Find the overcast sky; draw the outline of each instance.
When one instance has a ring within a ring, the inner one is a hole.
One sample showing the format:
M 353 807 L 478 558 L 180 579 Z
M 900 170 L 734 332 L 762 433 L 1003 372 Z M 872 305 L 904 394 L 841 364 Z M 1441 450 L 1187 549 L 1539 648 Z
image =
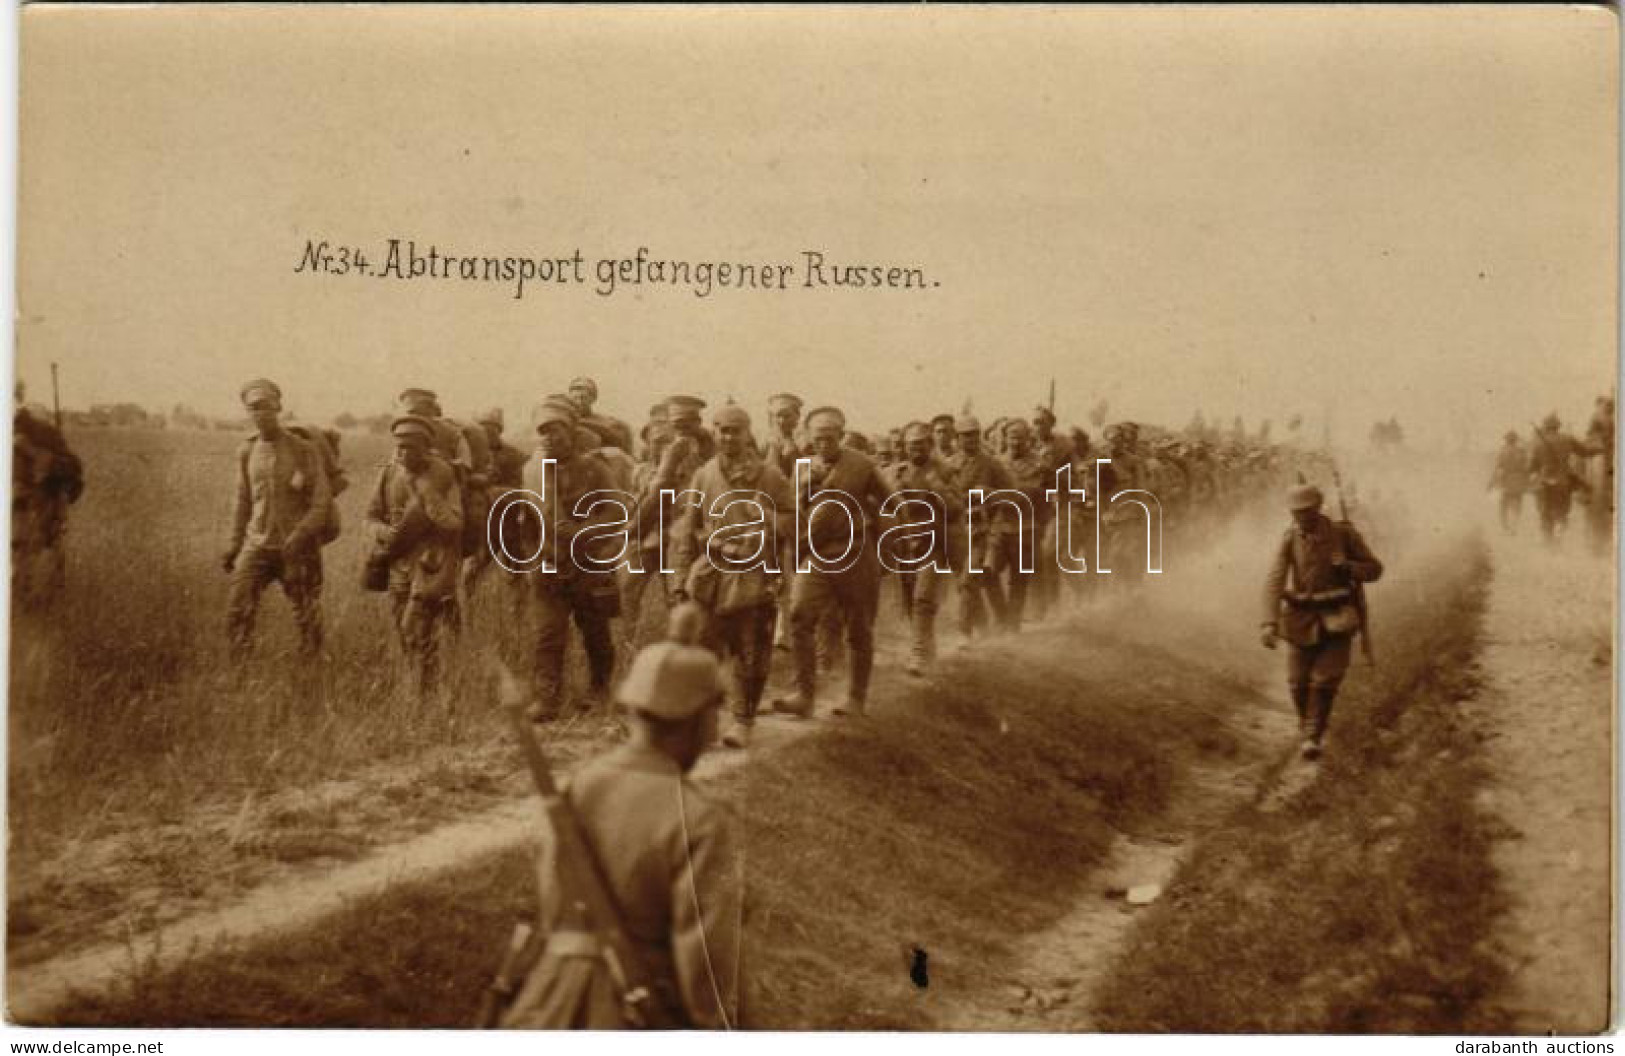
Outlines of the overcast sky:
M 1198 407 L 1219 419 L 1333 415 L 1345 436 L 1395 413 L 1417 434 L 1468 429 L 1481 441 L 1554 408 L 1578 425 L 1616 371 L 1617 21 L 1603 8 L 650 10 L 68 9 L 23 9 L 18 366 L 35 399 L 48 394 L 49 361 L 59 361 L 68 406 L 122 400 L 229 415 L 244 378 L 271 375 L 304 417 L 380 412 L 408 384 L 437 388 L 451 414 L 500 403 L 513 415 L 582 372 L 600 379 L 604 409 L 640 423 L 651 400 L 678 390 L 737 399 L 753 412 L 781 388 L 843 406 L 866 429 L 972 403 L 983 415 L 1030 410 L 1055 377 L 1062 420 L 1083 421 L 1095 399 L 1111 399 L 1112 415 L 1182 425 Z M 621 256 L 798 263 L 809 248 L 839 262 L 918 265 L 936 285 L 923 291 L 642 289 L 600 298 L 588 287 L 511 286 L 295 275 L 307 238 L 363 248 L 378 268 L 390 237 L 464 254 Z

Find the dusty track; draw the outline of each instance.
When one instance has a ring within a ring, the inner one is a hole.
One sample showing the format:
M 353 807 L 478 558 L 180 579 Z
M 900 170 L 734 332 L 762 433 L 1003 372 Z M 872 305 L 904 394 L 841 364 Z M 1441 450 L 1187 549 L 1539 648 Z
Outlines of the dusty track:
M 1486 621 L 1486 642 L 1480 660 L 1485 683 L 1475 711 L 1490 736 L 1486 748 L 1493 776 L 1483 804 L 1506 823 L 1509 837 L 1496 848 L 1495 865 L 1512 902 L 1500 941 L 1513 981 L 1501 1009 L 1510 1029 L 1520 1032 L 1573 1034 L 1603 1030 L 1609 1017 L 1611 891 L 1613 676 L 1611 663 L 1613 570 L 1607 560 L 1579 555 L 1580 539 L 1568 539 L 1560 552 L 1545 550 L 1526 524 L 1527 536 L 1493 540 L 1494 579 Z
M 361 899 L 508 851 L 533 839 L 537 819 L 535 799 L 513 799 L 415 837 L 388 844 L 344 865 L 307 868 L 289 879 L 285 872 L 231 900 L 130 933 L 123 942 L 104 942 L 60 956 L 8 967 L 5 999 L 10 1018 L 26 1022 L 48 1021 L 59 1008 L 80 996 L 102 993 L 133 971 L 160 973 L 192 955 L 227 942 L 252 943 L 315 925 Z M 759 755 L 818 729 L 824 720 L 804 721 L 769 719 L 761 722 L 750 754 Z M 877 698 L 899 691 L 901 655 L 896 646 L 882 645 L 878 652 L 874 688 Z M 695 775 L 704 781 L 745 761 L 747 754 L 717 750 L 706 754 Z M 569 758 L 578 763 L 580 744 L 571 741 Z M 838 685 L 825 694 L 827 707 Z

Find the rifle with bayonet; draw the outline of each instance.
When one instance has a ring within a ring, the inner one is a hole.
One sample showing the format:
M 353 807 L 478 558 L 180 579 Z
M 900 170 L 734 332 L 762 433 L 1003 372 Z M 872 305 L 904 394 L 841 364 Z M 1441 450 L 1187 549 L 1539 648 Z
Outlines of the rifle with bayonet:
M 1361 651 L 1368 665 L 1374 665 L 1374 648 L 1372 644 L 1368 608 L 1363 583 L 1350 576 L 1348 580 L 1350 597 L 1358 616 L 1358 629 Z M 1340 523 L 1353 531 L 1346 503 L 1340 473 L 1334 465 L 1332 469 L 1333 482 L 1337 492 Z
M 556 785 L 548 762 L 533 733 L 525 711 L 525 693 L 507 668 L 497 665 L 498 701 L 516 736 L 542 802 L 545 820 L 553 833 L 559 900 L 567 927 L 592 935 L 618 995 L 625 1026 L 640 1028 L 663 1029 L 681 1026 L 656 993 L 642 956 L 626 928 L 600 864 L 571 805 Z M 521 967 L 536 963 L 549 941 L 543 922 L 534 934 L 522 935 L 517 927 L 510 940 L 508 952 L 486 999 L 491 1009 L 482 1008 L 482 1026 L 494 1026 L 513 993 Z

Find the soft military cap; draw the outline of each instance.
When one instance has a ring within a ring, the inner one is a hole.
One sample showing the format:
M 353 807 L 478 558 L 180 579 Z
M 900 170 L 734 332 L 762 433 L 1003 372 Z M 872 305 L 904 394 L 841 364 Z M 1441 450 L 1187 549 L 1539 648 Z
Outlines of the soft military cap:
M 1004 421 L 1003 430 L 1006 436 L 1018 433 L 1024 435 L 1030 435 L 1031 431 L 1031 427 L 1026 420 L 1018 418 L 1015 418 Z
M 902 439 L 904 443 L 916 440 L 930 441 L 932 437 L 930 426 L 923 422 L 915 421 L 907 424 L 902 431 Z
M 668 417 L 673 420 L 680 418 L 698 418 L 701 410 L 706 406 L 705 401 L 696 397 L 685 395 L 676 395 L 668 398 L 666 402 Z
M 1312 484 L 1300 484 L 1291 488 L 1288 493 L 1288 506 L 1291 511 L 1298 511 L 1317 508 L 1323 504 L 1323 496 L 1320 490 Z
M 476 419 L 477 422 L 483 424 L 487 423 L 494 424 L 500 427 L 505 424 L 503 408 L 497 407 L 491 407 L 479 414 Z
M 1544 428 L 1555 429 L 1560 427 L 1560 420 L 1556 413 L 1550 413 L 1544 420 L 1542 424 Z
M 260 378 L 252 380 L 244 384 L 240 391 L 240 397 L 243 404 L 247 406 L 269 399 L 280 408 L 282 397 L 281 391 L 275 383 L 267 379 Z
M 735 404 L 726 404 L 715 411 L 713 415 L 713 425 L 720 429 L 729 427 L 749 430 L 751 423 L 748 413 L 742 408 Z
M 803 405 L 802 401 L 798 396 L 788 393 L 779 393 L 770 397 L 768 402 L 769 410 L 775 412 L 787 408 L 799 412 Z
M 694 643 L 704 623 L 703 613 L 691 601 L 674 609 L 670 618 L 670 636 L 675 640 L 656 643 L 640 651 L 616 692 L 617 703 L 659 719 L 674 721 L 688 719 L 721 702 L 726 690 L 719 661 L 712 652 Z
M 573 391 L 579 388 L 583 388 L 589 390 L 596 399 L 599 391 L 595 381 L 588 377 L 582 376 L 573 379 L 568 386 L 569 391 Z
M 945 423 L 952 427 L 955 423 L 955 419 L 953 415 L 944 413 L 933 416 L 930 420 L 929 425 L 935 427 L 936 425 Z
M 829 426 L 839 429 L 844 429 L 846 422 L 843 413 L 837 408 L 825 406 L 817 408 L 808 413 L 806 417 L 806 425 L 809 431 L 816 430 L 820 425 Z
M 405 407 L 415 406 L 427 403 L 438 403 L 438 397 L 436 393 L 422 388 L 410 388 L 401 392 L 397 398 L 398 405 Z
M 434 437 L 434 429 L 432 424 L 425 418 L 415 415 L 402 415 L 393 419 L 391 426 L 391 434 L 398 437 L 417 435 L 432 441 Z
M 574 430 L 578 421 L 578 415 L 574 404 L 562 396 L 554 395 L 545 398 L 533 408 L 531 419 L 533 428 L 538 431 L 545 425 L 551 422 L 562 423 Z

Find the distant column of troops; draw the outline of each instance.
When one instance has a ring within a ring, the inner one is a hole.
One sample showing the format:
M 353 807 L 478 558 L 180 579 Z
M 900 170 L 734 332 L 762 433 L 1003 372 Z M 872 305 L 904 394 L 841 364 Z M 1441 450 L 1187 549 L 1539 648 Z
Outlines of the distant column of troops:
M 1126 490 L 1149 490 L 1173 525 L 1226 515 L 1317 456 L 1239 436 L 1224 440 L 1156 433 L 1128 421 L 1106 427 L 1100 447 L 1081 428 L 1059 433 L 1050 408 L 984 425 L 972 414 L 938 414 L 871 437 L 849 430 L 843 411 L 826 405 L 802 414 L 802 399 L 784 392 L 769 400 L 767 437 L 757 438 L 749 412 L 733 403 L 714 409 L 706 426 L 704 400 L 680 394 L 653 406 L 636 439 L 626 423 L 596 412 L 596 383 L 580 377 L 533 408 L 531 453 L 506 443 L 500 409 L 461 422 L 446 418 L 434 393 L 416 388 L 401 392 L 391 430 L 396 452 L 380 471 L 367 506 L 365 588 L 387 593 L 402 657 L 415 691 L 425 698 L 439 692 L 444 640 L 454 635 L 476 594 L 504 607 L 506 646 L 531 674 L 534 720 L 548 721 L 564 712 L 564 661 L 573 623 L 587 658 L 588 686 L 575 709 L 605 709 L 618 651 L 637 645 L 652 581 L 668 606 L 689 599 L 710 613 L 706 642 L 734 667 L 733 720 L 724 743 L 743 747 L 761 707 L 776 646 L 791 653 L 794 689 L 771 707 L 796 717 L 816 714 L 820 674 L 845 650 L 846 693 L 834 716 L 864 715 L 874 658 L 874 626 L 885 578 L 894 577 L 910 640 L 908 673 L 922 677 L 937 657 L 936 614 L 952 585 L 962 639 L 1015 631 L 1057 609 L 1065 582 L 1080 590 L 1089 576 L 1063 574 L 1055 561 L 1057 531 L 1069 530 L 1070 552 L 1093 560 L 1096 521 L 1125 528 L 1101 541 L 1103 558 L 1119 580 L 1144 573 L 1146 561 L 1142 511 L 1096 504 Z M 259 594 L 279 582 L 292 602 L 304 647 L 313 656 L 321 651 L 321 550 L 340 530 L 334 498 L 345 486 L 334 434 L 281 424 L 282 393 L 272 381 L 256 378 L 240 390 L 257 432 L 237 452 L 237 507 L 224 564 L 232 576 L 227 627 L 235 656 L 249 649 Z M 613 511 L 581 505 L 581 497 L 603 490 L 633 496 L 631 564 L 613 572 L 569 559 L 578 537 L 594 557 L 617 551 Z M 494 503 L 517 488 L 544 497 L 541 506 L 498 511 L 514 553 L 545 560 L 553 571 L 522 576 L 496 566 L 486 534 Z M 936 559 L 910 571 L 887 573 L 876 544 L 904 498 L 915 504 L 907 519 L 929 518 L 935 530 L 906 537 L 894 556 Z M 773 515 L 767 528 L 776 568 L 718 571 L 754 545 L 741 530 L 755 522 L 752 503 L 715 504 L 722 494 L 755 499 Z M 969 501 L 974 489 L 1025 495 L 1029 517 L 1008 502 L 982 506 Z M 822 556 L 857 550 L 851 564 L 793 563 L 797 547 Z M 1056 494 L 1056 472 L 1067 465 L 1087 501 Z M 839 493 L 850 517 L 828 502 L 808 512 L 813 495 Z M 502 581 L 493 594 L 480 586 L 488 578 Z
M 1584 440 L 1566 433 L 1557 414 L 1549 414 L 1534 430 L 1526 443 L 1515 430 L 1506 433 L 1491 474 L 1488 488 L 1500 491 L 1500 524 L 1506 534 L 1517 534 L 1525 495 L 1533 492 L 1542 538 L 1551 543 L 1564 536 L 1576 494 L 1586 506 L 1586 528 L 1592 547 L 1601 553 L 1611 548 L 1613 540 L 1615 423 L 1613 398 L 1599 396 Z

